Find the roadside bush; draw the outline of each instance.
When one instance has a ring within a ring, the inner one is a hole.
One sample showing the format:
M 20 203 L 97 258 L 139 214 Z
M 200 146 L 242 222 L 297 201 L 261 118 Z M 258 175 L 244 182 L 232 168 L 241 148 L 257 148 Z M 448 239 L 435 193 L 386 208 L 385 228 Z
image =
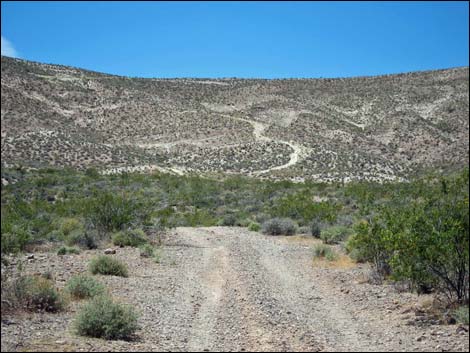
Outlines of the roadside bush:
M 119 261 L 109 256 L 101 255 L 91 260 L 89 267 L 92 274 L 113 275 L 115 276 L 128 277 L 128 271 L 126 265 Z
M 114 245 L 122 247 L 126 246 L 137 247 L 144 244 L 148 242 L 148 238 L 142 229 L 135 229 L 131 230 L 121 231 L 113 235 L 112 240 Z
M 347 239 L 348 236 L 351 235 L 351 231 L 349 228 L 342 226 L 332 226 L 321 231 L 320 238 L 327 244 L 337 244 Z
M 291 220 L 286 218 L 282 219 L 278 218 L 274 218 L 267 221 L 263 224 L 263 233 L 271 235 L 294 235 L 296 232 L 296 227 L 295 223 Z
M 57 255 L 76 254 L 79 254 L 80 252 L 80 250 L 78 248 L 72 247 L 63 246 L 59 248 L 57 252 Z
M 409 280 L 415 288 L 421 291 L 427 291 L 431 288 L 438 289 L 447 295 L 450 302 L 455 301 L 462 304 L 469 302 L 469 193 L 468 189 L 469 175 L 467 170 L 455 177 L 416 183 L 412 185 L 419 193 L 419 197 L 410 198 L 404 193 L 397 193 L 389 204 L 383 206 L 369 222 L 360 222 L 355 228 L 356 233 L 348 244 L 348 249 L 357 251 L 358 256 L 374 263 L 377 271 L 384 275 L 389 275 L 398 280 Z
M 78 299 L 85 299 L 94 297 L 103 294 L 105 291 L 105 287 L 100 283 L 93 278 L 89 276 L 81 274 L 83 275 L 77 275 L 69 279 L 65 287 L 65 289 L 73 298 Z
M 251 222 L 248 227 L 249 230 L 252 231 L 256 232 L 260 231 L 261 227 L 259 223 L 255 222 Z
M 318 244 L 313 247 L 313 252 L 314 258 L 325 258 L 329 261 L 335 261 L 338 257 L 338 256 L 330 246 L 323 244 Z
M 137 320 L 137 316 L 131 308 L 122 304 L 116 303 L 110 298 L 105 296 L 98 296 L 84 306 L 78 315 L 74 323 L 75 328 L 77 335 L 91 337 L 102 338 L 110 340 L 127 340 L 131 339 L 134 333 L 138 329 Z

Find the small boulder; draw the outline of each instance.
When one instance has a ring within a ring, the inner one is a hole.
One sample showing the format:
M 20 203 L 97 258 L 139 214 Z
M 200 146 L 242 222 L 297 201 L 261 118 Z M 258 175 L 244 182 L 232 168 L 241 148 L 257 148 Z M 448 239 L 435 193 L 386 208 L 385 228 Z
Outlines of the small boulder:
M 109 248 L 104 250 L 104 254 L 108 255 L 112 254 L 116 254 L 116 250 L 115 249 L 111 249 Z

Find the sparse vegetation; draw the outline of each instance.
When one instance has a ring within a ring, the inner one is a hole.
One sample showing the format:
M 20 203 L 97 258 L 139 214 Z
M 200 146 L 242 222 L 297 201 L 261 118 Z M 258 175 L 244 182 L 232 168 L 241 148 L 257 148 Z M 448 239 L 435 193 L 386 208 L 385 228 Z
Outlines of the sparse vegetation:
M 92 274 L 113 275 L 113 276 L 128 277 L 128 271 L 126 265 L 118 260 L 106 255 L 101 255 L 91 260 L 89 267 Z
M 137 316 L 131 308 L 122 304 L 116 303 L 110 298 L 105 296 L 98 296 L 84 306 L 79 313 L 75 321 L 75 329 L 78 335 L 116 340 L 120 339 L 125 340 L 130 340 L 138 327 L 137 322 Z
M 73 298 L 78 299 L 85 299 L 92 298 L 96 296 L 101 295 L 105 293 L 105 287 L 91 276 L 83 275 L 77 275 L 69 279 L 66 284 L 65 289 Z

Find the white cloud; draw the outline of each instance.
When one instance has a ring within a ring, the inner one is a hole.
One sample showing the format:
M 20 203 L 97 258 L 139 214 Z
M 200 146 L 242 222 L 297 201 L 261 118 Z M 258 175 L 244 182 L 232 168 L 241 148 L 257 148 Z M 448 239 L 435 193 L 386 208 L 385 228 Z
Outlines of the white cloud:
M 11 42 L 2 36 L 1 37 L 1 55 L 18 58 L 19 56 L 18 52 L 15 49 L 11 43 Z

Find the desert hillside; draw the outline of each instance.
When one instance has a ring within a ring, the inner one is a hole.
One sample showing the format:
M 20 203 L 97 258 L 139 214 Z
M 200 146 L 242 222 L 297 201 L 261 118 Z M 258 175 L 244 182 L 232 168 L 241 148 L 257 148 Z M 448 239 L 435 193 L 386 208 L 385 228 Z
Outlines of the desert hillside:
M 199 174 L 234 173 L 262 177 L 325 181 L 336 180 L 399 180 L 429 169 L 451 170 L 468 164 L 469 134 L 469 67 L 384 76 L 337 79 L 288 79 L 276 80 L 227 78 L 221 79 L 147 79 L 120 77 L 69 67 L 36 63 L 1 56 L 1 156 L 3 165 L 10 166 L 18 164 L 34 167 L 50 165 L 74 167 L 80 169 L 92 167 L 108 172 L 157 169 L 177 173 L 195 172 Z

